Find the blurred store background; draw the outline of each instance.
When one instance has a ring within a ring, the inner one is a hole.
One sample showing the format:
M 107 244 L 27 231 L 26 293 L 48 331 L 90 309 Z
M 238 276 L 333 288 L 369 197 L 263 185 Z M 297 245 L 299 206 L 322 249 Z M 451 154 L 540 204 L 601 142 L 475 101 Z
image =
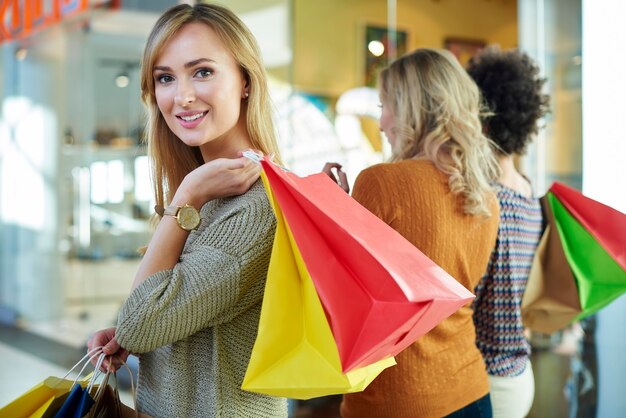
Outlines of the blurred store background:
M 0 15 L 0 350 L 0 407 L 48 375 L 61 373 L 79 359 L 91 332 L 114 323 L 119 306 L 128 294 L 138 261 L 137 248 L 148 242 L 153 202 L 145 148 L 141 141 L 144 117 L 139 91 L 139 60 L 146 37 L 159 14 L 177 1 L 155 0 L 1 0 Z M 552 111 L 527 156 L 518 161 L 541 195 L 556 179 L 626 213 L 626 132 L 621 126 L 626 108 L 623 98 L 626 88 L 622 74 L 626 61 L 618 45 L 626 45 L 626 4 L 617 0 L 221 0 L 243 18 L 259 40 L 270 78 L 285 166 L 302 175 L 318 172 L 327 160 L 342 162 L 352 182 L 362 168 L 384 160 L 390 152 L 378 129 L 378 97 L 375 83 L 377 71 L 397 56 L 418 47 L 449 48 L 463 64 L 476 50 L 491 44 L 524 49 L 541 64 L 552 100 Z M 532 417 L 626 417 L 626 360 L 621 354 L 626 348 L 626 304 L 623 297 L 590 320 L 560 334 L 532 336 L 535 349 L 533 361 L 537 385 Z M 337 397 L 293 404 L 295 416 L 337 417 Z

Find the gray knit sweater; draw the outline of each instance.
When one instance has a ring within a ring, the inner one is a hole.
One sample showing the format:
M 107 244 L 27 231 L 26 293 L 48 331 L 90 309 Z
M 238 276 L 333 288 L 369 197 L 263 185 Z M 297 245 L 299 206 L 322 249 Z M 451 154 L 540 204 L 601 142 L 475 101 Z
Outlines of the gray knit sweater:
M 275 229 L 276 221 L 261 181 L 257 181 L 249 191 L 241 196 L 210 201 L 203 206 L 200 212 L 202 220 L 198 229 L 190 233 L 178 264 L 171 270 L 158 272 L 148 278 L 132 292 L 119 314 L 116 336 L 121 346 L 140 356 L 137 409 L 154 417 L 208 418 L 213 417 L 287 417 L 286 400 L 243 391 L 241 386 L 256 336 L 262 300 Z

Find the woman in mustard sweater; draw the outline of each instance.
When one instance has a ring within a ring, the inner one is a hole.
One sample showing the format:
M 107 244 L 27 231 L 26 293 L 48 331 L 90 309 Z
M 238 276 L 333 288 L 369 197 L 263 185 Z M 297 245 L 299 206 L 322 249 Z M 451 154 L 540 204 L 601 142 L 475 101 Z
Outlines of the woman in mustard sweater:
M 354 185 L 353 198 L 395 229 L 467 288 L 472 291 L 483 275 L 496 238 L 499 215 L 498 203 L 489 183 L 497 177 L 498 167 L 489 141 L 482 133 L 479 117 L 480 99 L 477 87 L 454 57 L 447 51 L 420 49 L 400 58 L 381 73 L 380 84 L 381 115 L 380 126 L 392 146 L 392 162 L 372 166 L 359 174 Z M 363 392 L 345 395 L 341 407 L 341 413 L 344 418 L 391 417 L 491 417 L 488 377 L 482 357 L 475 344 L 475 333 L 471 308 L 467 305 L 445 320 L 396 357 L 397 365 L 382 372 Z M 328 173 L 333 165 L 329 163 L 324 171 Z

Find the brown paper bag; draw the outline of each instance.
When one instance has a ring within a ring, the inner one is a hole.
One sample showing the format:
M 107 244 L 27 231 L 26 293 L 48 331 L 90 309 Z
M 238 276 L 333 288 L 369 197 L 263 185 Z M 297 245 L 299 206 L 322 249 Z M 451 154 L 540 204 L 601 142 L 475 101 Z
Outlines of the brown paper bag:
M 121 402 L 118 391 L 113 388 L 109 385 L 107 385 L 102 396 L 100 401 L 96 403 L 90 412 L 86 417 L 91 418 L 153 418 L 146 414 L 138 412 L 134 409 Z
M 571 323 L 582 311 L 575 279 L 567 261 L 554 220 L 554 216 L 546 199 L 542 198 L 542 204 L 547 225 L 536 251 L 522 303 L 522 319 L 525 326 L 532 330 L 548 334 L 561 330 Z
M 152 418 L 145 414 L 138 412 L 134 409 L 122 403 L 120 397 L 118 386 L 117 376 L 115 372 L 107 372 L 98 390 L 94 396 L 94 404 L 85 418 Z M 131 380 L 131 393 L 135 401 L 136 395 L 134 385 Z M 109 384 L 109 379 L 112 375 L 114 379 L 114 386 Z M 121 363 L 126 367 L 129 367 L 123 362 Z
M 121 406 L 121 413 L 120 417 L 123 418 L 152 418 L 152 417 L 146 414 L 139 412 L 137 412 L 132 408 L 122 403 Z

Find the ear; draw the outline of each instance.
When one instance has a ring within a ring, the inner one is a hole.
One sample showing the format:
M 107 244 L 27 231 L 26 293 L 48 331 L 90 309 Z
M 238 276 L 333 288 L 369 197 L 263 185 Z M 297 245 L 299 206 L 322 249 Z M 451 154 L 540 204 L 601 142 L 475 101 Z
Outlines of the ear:
M 247 99 L 249 97 L 250 91 L 250 82 L 249 77 L 244 71 L 243 75 L 244 79 L 244 83 L 241 96 L 243 99 Z

